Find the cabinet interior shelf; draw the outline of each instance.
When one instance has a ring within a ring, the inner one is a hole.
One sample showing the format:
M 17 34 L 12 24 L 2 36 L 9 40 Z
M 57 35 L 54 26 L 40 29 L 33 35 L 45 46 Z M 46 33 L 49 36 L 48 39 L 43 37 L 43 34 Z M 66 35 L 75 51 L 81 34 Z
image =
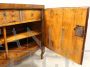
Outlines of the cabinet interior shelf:
M 9 49 L 9 54 L 8 55 L 9 59 L 13 60 L 11 59 L 13 59 L 15 63 L 16 62 L 22 60 L 23 58 L 23 57 L 27 56 L 25 57 L 32 55 L 35 51 L 39 49 L 39 46 L 34 42 L 30 42 L 29 44 L 28 42 L 28 47 L 26 46 L 27 44 L 22 45 L 22 47 L 16 47 Z M 2 54 L 1 52 L 0 59 L 5 60 L 5 56 L 6 58 L 5 53 L 4 51 Z
M 20 22 L 15 22 L 3 23 L 0 24 L 0 27 L 7 26 L 15 25 L 20 24 L 29 23 L 30 22 L 34 22 L 41 21 L 41 19 L 35 20 L 36 19 L 33 20 L 21 21 L 22 22 L 18 21 Z
M 37 31 L 25 31 L 27 32 L 23 32 L 15 35 L 7 36 L 7 42 L 11 42 L 22 39 L 30 37 L 37 35 L 39 35 L 41 33 Z M 0 38 L 0 44 L 4 44 L 4 38 Z

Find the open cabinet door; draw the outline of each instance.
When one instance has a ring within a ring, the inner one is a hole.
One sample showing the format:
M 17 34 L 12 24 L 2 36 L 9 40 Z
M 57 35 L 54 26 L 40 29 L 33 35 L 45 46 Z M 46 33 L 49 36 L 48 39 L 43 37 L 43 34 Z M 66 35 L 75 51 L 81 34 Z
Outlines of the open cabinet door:
M 77 7 L 73 8 L 49 8 L 45 10 L 45 34 L 44 33 L 45 37 L 44 36 L 45 40 L 45 46 L 50 49 L 54 51 L 59 54 L 71 59 L 72 60 L 79 64 L 83 64 L 82 63 L 84 48 L 85 40 L 87 27 L 88 11 L 89 11 L 88 8 L 84 7 Z

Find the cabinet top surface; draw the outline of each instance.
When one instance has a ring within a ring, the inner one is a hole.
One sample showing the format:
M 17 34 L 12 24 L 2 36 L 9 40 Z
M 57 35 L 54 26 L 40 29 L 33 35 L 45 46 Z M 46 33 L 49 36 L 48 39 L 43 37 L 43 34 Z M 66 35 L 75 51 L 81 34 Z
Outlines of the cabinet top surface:
M 44 5 L 40 5 L 28 4 L 10 4 L 0 3 L 0 9 L 44 9 Z

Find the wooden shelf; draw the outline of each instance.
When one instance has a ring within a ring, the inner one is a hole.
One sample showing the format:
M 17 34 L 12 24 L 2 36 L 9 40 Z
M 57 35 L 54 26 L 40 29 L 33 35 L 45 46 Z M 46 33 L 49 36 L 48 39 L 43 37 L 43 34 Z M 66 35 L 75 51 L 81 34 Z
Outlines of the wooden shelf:
M 14 62 L 20 61 L 20 60 L 24 58 L 22 57 L 33 55 L 39 48 L 39 46 L 34 42 L 30 43 L 29 43 L 27 48 L 27 44 L 25 44 L 21 47 L 18 47 L 12 48 L 9 50 L 9 54 L 7 55 L 9 55 L 9 59 L 14 60 Z
M 10 60 L 6 59 L 6 55 L 4 50 L 3 53 L 1 49 L 0 52 L 0 64 L 1 66 L 0 67 L 5 67 L 9 66 L 9 61 Z
M 9 60 L 7 60 L 3 59 L 5 60 L 0 60 L 0 67 L 5 67 L 9 66 Z
M 27 48 L 27 44 L 22 45 L 22 47 L 18 47 L 10 48 L 8 52 L 9 53 L 8 56 L 10 60 L 13 60 L 13 63 L 17 63 L 23 60 L 25 57 L 33 55 L 39 48 L 39 46 L 34 42 L 32 42 L 28 44 L 28 46 Z M 0 55 L 0 59 L 3 59 L 1 60 L 0 60 L 0 64 L 7 64 L 3 61 L 7 61 L 5 59 L 6 55 L 5 57 L 5 52 L 1 53 L 3 52 L 0 53 L 3 55 Z
M 7 36 L 7 42 L 11 42 L 22 39 L 30 37 L 37 35 L 41 34 L 39 33 L 41 32 L 33 31 L 28 31 L 14 35 L 10 36 Z M 0 44 L 4 44 L 4 38 L 0 38 Z
M 9 26 L 14 25 L 27 23 L 40 21 L 42 20 L 40 19 L 36 20 L 31 20 L 19 22 L 14 22 L 6 23 L 2 23 L 1 22 L 0 27 L 6 26 Z

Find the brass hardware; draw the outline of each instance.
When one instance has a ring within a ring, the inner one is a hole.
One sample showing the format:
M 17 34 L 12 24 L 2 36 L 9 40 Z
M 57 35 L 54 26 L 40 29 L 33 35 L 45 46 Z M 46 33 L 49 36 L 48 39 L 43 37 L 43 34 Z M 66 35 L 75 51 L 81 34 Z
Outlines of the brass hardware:
M 75 29 L 74 27 L 75 33 L 75 35 L 81 37 L 83 37 L 85 33 L 84 26 L 76 25 Z

